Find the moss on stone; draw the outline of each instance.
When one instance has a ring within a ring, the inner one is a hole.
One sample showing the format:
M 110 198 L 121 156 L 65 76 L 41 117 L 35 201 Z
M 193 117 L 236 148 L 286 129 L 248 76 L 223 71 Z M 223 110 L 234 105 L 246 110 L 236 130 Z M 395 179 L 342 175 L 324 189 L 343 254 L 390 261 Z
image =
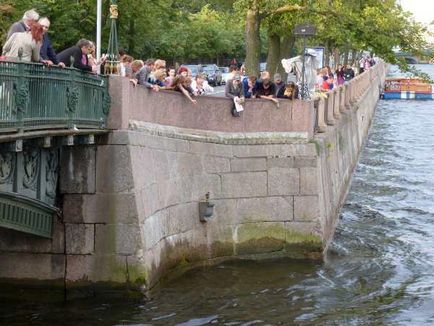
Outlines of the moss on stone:
M 339 132 L 338 139 L 339 150 L 342 151 L 345 149 L 345 141 L 344 137 L 343 137 L 341 132 Z
M 211 253 L 212 257 L 219 257 L 230 256 L 234 255 L 234 246 L 233 242 L 229 241 L 217 241 L 211 244 Z
M 285 240 L 286 234 L 285 226 L 283 222 L 274 222 L 276 223 L 268 222 L 259 222 L 257 223 L 251 223 L 243 224 L 238 227 L 237 234 L 237 238 L 239 243 L 255 239 L 260 239 L 266 237 L 273 238 L 281 240 Z
M 320 236 L 311 233 L 307 234 L 302 233 L 292 230 L 288 230 L 287 237 L 287 241 L 285 248 L 288 252 L 288 255 L 293 258 L 305 258 L 317 260 L 321 260 L 323 257 L 324 244 Z
M 126 258 L 118 256 L 112 255 L 105 255 L 101 256 L 95 256 L 94 260 L 93 271 L 94 279 L 103 279 L 112 282 L 126 283 L 128 277 L 127 273 Z
M 320 155 L 322 152 L 322 147 L 319 141 L 315 140 L 311 140 L 308 142 L 313 143 L 314 143 L 316 151 L 317 156 L 321 156 Z
M 317 243 L 322 245 L 323 242 L 320 236 L 311 233 L 307 234 L 302 233 L 292 230 L 288 230 L 287 233 L 286 243 Z
M 237 237 L 238 241 L 236 245 L 236 253 L 240 255 L 248 254 L 261 253 L 282 250 L 285 244 L 286 232 L 284 223 L 251 223 L 238 226 Z
M 144 267 L 145 266 L 128 264 L 128 280 L 131 284 L 139 286 L 146 285 L 148 284 L 149 276 L 149 271 Z

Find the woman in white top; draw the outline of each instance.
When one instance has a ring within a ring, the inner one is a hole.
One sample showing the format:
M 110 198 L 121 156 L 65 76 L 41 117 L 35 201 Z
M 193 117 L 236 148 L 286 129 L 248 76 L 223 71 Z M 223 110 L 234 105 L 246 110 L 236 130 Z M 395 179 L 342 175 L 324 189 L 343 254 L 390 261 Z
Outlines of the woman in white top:
M 193 91 L 196 96 L 209 94 L 214 92 L 214 88 L 210 86 L 204 76 L 200 74 L 198 74 L 195 79 L 192 80 L 191 87 Z
M 41 48 L 44 31 L 42 26 L 38 22 L 31 25 L 30 31 L 24 32 L 20 32 L 12 34 L 3 47 L 3 54 L 7 59 L 18 60 L 21 54 L 21 60 L 25 62 L 44 62 L 40 60 L 40 48 Z

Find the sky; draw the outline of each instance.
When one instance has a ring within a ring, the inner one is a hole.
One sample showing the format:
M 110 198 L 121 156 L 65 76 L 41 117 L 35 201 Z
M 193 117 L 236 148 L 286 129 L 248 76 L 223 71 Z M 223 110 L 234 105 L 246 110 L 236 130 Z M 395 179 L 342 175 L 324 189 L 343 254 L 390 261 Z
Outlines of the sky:
M 416 20 L 423 23 L 428 24 L 434 21 L 434 0 L 401 0 L 401 5 L 404 10 L 412 12 Z

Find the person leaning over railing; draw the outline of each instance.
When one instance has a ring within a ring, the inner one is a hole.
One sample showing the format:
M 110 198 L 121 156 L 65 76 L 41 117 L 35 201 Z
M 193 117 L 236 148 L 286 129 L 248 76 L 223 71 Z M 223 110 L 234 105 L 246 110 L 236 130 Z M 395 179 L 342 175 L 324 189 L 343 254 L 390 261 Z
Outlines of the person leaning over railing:
M 225 87 L 225 96 L 229 98 L 233 101 L 233 105 L 231 109 L 231 114 L 235 117 L 239 117 L 241 112 L 243 111 L 243 105 L 245 100 L 244 93 L 244 88 L 241 81 L 241 75 L 237 72 L 233 77 L 233 78 L 228 80 Z
M 40 59 L 40 49 L 42 44 L 43 36 L 43 30 L 42 26 L 38 23 L 33 23 L 29 31 L 25 32 L 20 32 L 12 34 L 3 47 L 3 56 L 5 56 L 7 60 L 21 60 L 24 62 L 39 62 L 46 63 L 46 61 Z
M 134 60 L 131 64 L 131 66 L 133 78 L 130 79 L 130 82 L 135 86 L 138 84 L 150 89 L 153 89 L 154 91 L 158 91 L 159 89 L 158 85 L 154 85 L 152 84 L 148 81 L 151 71 L 151 70 L 150 66 L 144 65 L 143 61 L 141 60 Z
M 186 77 L 182 75 L 177 75 L 174 79 L 173 85 L 171 88 L 175 91 L 177 91 L 181 93 L 189 99 L 193 104 L 197 104 L 197 102 L 193 97 L 195 96 L 193 91 L 191 87 L 191 83 L 192 81 L 190 77 Z
M 281 98 L 293 100 L 298 99 L 299 95 L 299 91 L 298 87 L 294 82 L 290 81 L 283 88 L 279 89 L 278 93 L 277 94 L 277 98 Z
M 260 98 L 265 99 L 271 101 L 275 104 L 278 109 L 279 105 L 279 101 L 275 98 L 276 96 L 276 88 L 274 84 L 270 79 L 270 75 L 268 71 L 263 71 L 261 74 L 261 80 L 256 82 L 256 93 L 255 91 L 256 98 Z
M 42 45 L 40 51 L 40 55 L 43 61 L 44 59 L 48 65 L 58 65 L 62 67 L 62 68 L 66 67 L 64 63 L 58 61 L 56 53 L 51 44 L 51 42 L 48 35 L 48 31 L 50 26 L 50 21 L 47 17 L 43 17 L 39 19 L 38 23 L 42 26 L 44 34 L 43 33 L 43 38 Z
M 77 42 L 76 45 L 64 50 L 64 51 L 60 52 L 57 56 L 58 61 L 64 63 L 68 67 L 72 65 L 76 68 L 85 71 L 92 72 L 96 73 L 96 66 L 89 65 L 88 56 L 91 49 L 92 43 L 88 40 L 82 39 Z

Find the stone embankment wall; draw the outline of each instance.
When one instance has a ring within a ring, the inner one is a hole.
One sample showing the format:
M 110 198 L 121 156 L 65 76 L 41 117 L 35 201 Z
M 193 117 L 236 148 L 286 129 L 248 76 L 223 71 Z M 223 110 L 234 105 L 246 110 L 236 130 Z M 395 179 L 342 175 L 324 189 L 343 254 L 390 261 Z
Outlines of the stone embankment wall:
M 324 250 L 331 239 L 338 219 L 338 213 L 347 192 L 351 176 L 370 125 L 379 95 L 379 85 L 384 81 L 384 65 L 380 63 L 345 86 L 330 93 L 328 98 L 313 102 L 283 101 L 279 109 L 269 102 L 258 100 L 247 102 L 242 117 L 234 119 L 230 114 L 230 101 L 220 98 L 200 98 L 197 106 L 190 104 L 180 94 L 163 92 L 154 93 L 140 87 L 134 88 L 123 78 L 110 79 L 112 102 L 109 125 L 114 131 L 99 140 L 97 146 L 74 147 L 63 154 L 60 185 L 63 196 L 63 220 L 58 223 L 53 240 L 44 240 L 40 247 L 19 245 L 26 242 L 17 240 L 14 253 L 10 252 L 11 244 L 0 239 L 1 259 L 8 259 L 8 269 L 0 267 L 0 277 L 51 279 L 64 279 L 69 286 L 98 282 L 133 283 L 151 286 L 170 270 L 224 259 L 287 256 L 297 258 L 321 258 Z M 199 221 L 199 203 L 209 191 L 215 214 L 206 222 Z M 23 268 L 34 272 L 11 272 Z M 28 236 L 14 235 L 23 239 Z

